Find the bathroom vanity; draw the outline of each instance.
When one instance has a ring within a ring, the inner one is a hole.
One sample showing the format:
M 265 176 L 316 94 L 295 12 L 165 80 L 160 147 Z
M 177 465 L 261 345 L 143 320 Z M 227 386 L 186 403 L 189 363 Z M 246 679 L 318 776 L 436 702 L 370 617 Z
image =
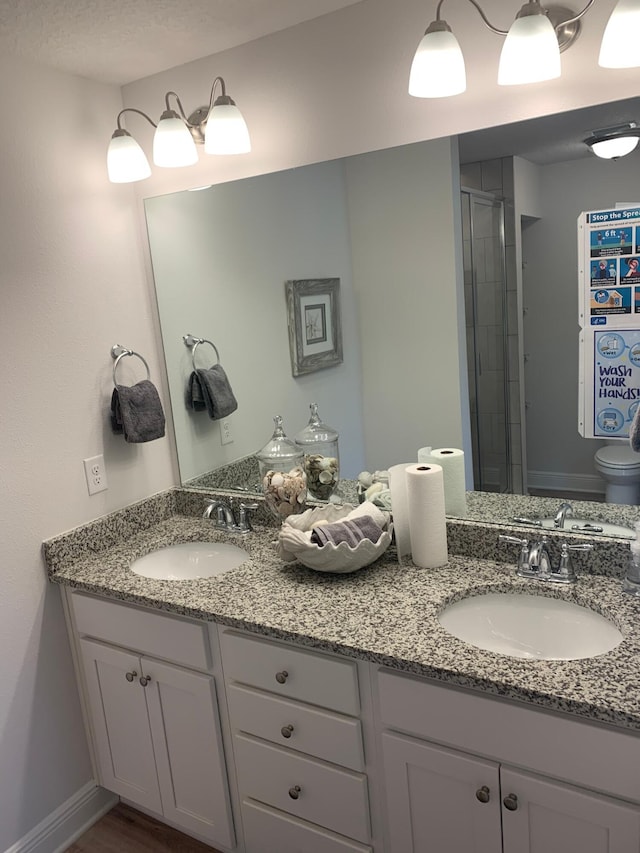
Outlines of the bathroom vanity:
M 298 565 L 283 566 L 274 553 L 275 530 L 265 527 L 241 540 L 251 559 L 220 577 L 182 583 L 137 577 L 127 568 L 135 558 L 170 543 L 219 537 L 210 523 L 195 516 L 187 495 L 173 496 L 119 513 L 119 525 L 105 519 L 44 544 L 51 580 L 62 585 L 97 778 L 101 785 L 223 851 L 254 853 L 412 853 L 438 851 L 629 853 L 640 850 L 640 693 L 636 676 L 640 657 L 640 602 L 621 595 L 619 580 L 612 576 L 625 548 L 618 542 L 603 550 L 603 574 L 582 574 L 575 589 L 552 589 L 514 576 L 513 564 L 453 555 L 445 568 L 430 571 L 398 564 L 392 550 L 370 567 L 348 576 L 324 576 Z M 534 583 L 538 594 L 567 597 L 604 614 L 623 632 L 623 643 L 603 656 L 573 661 L 519 660 L 479 650 L 446 633 L 436 617 L 448 603 L 482 591 L 529 591 Z M 486 528 L 477 537 L 497 540 L 497 532 Z

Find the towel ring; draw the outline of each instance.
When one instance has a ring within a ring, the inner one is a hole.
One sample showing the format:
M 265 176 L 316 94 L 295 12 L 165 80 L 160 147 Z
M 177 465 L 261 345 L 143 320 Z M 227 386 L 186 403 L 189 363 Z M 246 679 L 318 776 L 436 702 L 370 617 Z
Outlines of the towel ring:
M 184 335 L 183 340 L 186 346 L 192 349 L 192 362 L 193 370 L 196 371 L 197 369 L 195 361 L 196 350 L 199 345 L 205 343 L 210 345 L 214 350 L 217 358 L 216 364 L 220 363 L 219 353 L 217 348 L 213 342 L 209 340 L 201 338 L 197 338 L 192 335 Z
M 150 370 L 147 362 L 142 355 L 132 350 L 127 349 L 117 344 L 111 348 L 111 355 L 114 360 L 113 373 L 113 380 L 114 386 L 117 386 L 116 375 L 116 370 L 121 359 L 125 356 L 134 356 L 141 360 L 145 366 L 147 373 L 147 380 L 150 380 Z

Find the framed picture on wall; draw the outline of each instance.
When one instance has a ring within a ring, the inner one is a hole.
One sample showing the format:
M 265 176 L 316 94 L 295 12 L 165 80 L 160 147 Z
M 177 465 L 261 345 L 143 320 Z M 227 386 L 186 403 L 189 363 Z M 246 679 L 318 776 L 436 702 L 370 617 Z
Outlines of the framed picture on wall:
M 339 296 L 340 280 L 336 278 L 291 280 L 285 282 L 288 322 L 288 327 L 292 372 L 294 377 L 337 365 L 343 361 L 341 322 Z

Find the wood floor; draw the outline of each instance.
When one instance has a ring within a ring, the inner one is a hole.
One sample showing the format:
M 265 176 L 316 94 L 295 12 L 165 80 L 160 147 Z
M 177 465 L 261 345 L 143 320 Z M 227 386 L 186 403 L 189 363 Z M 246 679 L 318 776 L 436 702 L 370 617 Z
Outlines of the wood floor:
M 67 849 L 66 853 L 219 853 L 214 848 L 189 837 L 123 804 L 119 803 L 71 846 Z

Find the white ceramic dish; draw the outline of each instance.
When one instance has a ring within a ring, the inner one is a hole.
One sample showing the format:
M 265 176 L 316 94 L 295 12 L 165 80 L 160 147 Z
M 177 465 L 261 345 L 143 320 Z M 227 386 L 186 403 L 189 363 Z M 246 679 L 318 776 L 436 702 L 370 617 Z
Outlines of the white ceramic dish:
M 343 519 L 354 511 L 354 507 L 348 504 L 340 506 L 328 504 L 326 506 L 308 510 L 299 515 L 291 516 L 284 521 L 280 530 L 278 544 L 280 557 L 286 562 L 298 561 L 309 568 L 322 572 L 337 573 L 350 573 L 356 571 L 373 562 L 385 552 L 391 542 L 392 534 L 389 514 L 371 505 L 361 504 L 357 513 L 363 515 L 370 514 L 383 531 L 376 544 L 368 539 L 361 540 L 355 548 L 344 541 L 336 545 L 331 543 L 320 546 L 310 542 L 308 536 L 309 531 L 321 521 L 332 523 Z

